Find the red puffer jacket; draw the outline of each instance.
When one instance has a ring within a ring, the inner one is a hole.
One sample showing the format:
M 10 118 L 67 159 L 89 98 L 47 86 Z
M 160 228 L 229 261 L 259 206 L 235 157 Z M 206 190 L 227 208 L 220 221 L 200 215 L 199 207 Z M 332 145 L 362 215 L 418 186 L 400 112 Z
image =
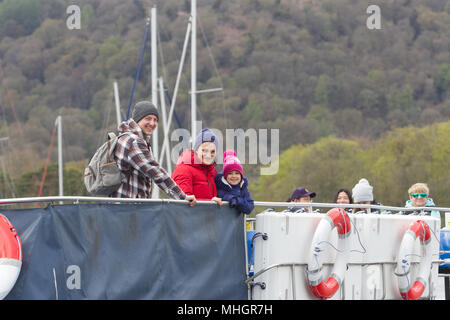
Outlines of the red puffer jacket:
M 212 198 L 217 196 L 217 191 L 214 179 L 217 173 L 214 164 L 208 165 L 203 164 L 199 158 L 195 154 L 193 150 L 186 150 L 180 155 L 175 169 L 172 174 L 172 178 L 187 195 L 195 195 L 197 200 L 211 200 Z

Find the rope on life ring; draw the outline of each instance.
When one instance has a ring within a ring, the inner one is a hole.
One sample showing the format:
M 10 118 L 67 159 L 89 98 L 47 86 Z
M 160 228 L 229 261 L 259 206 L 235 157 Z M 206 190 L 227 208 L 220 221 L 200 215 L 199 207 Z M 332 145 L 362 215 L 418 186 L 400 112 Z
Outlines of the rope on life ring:
M 20 272 L 22 264 L 22 248 L 20 239 L 14 227 L 4 215 L 0 214 L 0 300 L 5 298 L 14 286 L 16 282 Z
M 333 208 L 327 212 L 326 216 L 323 217 L 315 231 L 312 241 L 308 259 L 308 264 L 306 272 L 308 283 L 313 294 L 317 297 L 323 299 L 327 299 L 333 296 L 342 285 L 347 267 L 349 242 L 349 238 L 351 231 L 351 222 L 347 213 L 341 208 Z M 328 241 L 329 235 L 336 226 L 338 234 L 338 254 L 330 276 L 325 282 L 323 279 L 322 272 L 322 262 L 320 258 L 322 250 L 320 247 L 321 244 Z
M 431 239 L 431 232 L 427 223 L 422 220 L 416 220 L 410 224 L 402 239 L 397 258 L 397 264 L 394 272 L 398 277 L 398 285 L 400 293 L 403 299 L 408 300 L 416 300 L 421 297 L 427 285 L 431 269 L 432 260 Z M 421 259 L 419 265 L 419 272 L 414 282 L 411 287 L 411 282 L 408 276 L 410 272 L 410 261 L 413 254 L 414 246 L 418 236 L 421 244 L 424 248 L 425 254 Z

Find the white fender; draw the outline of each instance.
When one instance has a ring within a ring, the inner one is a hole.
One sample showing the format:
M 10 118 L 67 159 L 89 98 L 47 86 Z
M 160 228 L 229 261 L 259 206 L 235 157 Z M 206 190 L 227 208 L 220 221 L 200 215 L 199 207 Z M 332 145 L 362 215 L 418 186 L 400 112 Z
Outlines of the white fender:
M 0 214 L 0 299 L 4 299 L 9 293 L 14 286 L 21 270 L 22 262 L 22 250 L 20 238 L 12 225 L 4 215 Z
M 309 285 L 311 290 L 314 295 L 322 299 L 327 299 L 333 296 L 342 284 L 347 267 L 349 249 L 349 239 L 351 228 L 351 222 L 347 213 L 341 208 L 333 208 L 327 212 L 326 216 L 322 218 L 314 234 L 312 241 L 308 259 L 308 264 L 306 272 Z M 336 226 L 339 238 L 338 243 L 338 254 L 330 277 L 324 282 L 322 272 L 321 250 L 320 245 L 328 240 L 330 233 Z
M 422 295 L 428 283 L 432 263 L 431 236 L 430 228 L 426 222 L 422 220 L 417 220 L 412 222 L 403 236 L 397 258 L 397 265 L 394 273 L 398 276 L 398 285 L 401 296 L 406 300 L 416 300 Z M 425 256 L 421 258 L 418 275 L 413 283 L 409 277 L 410 269 L 410 262 L 414 247 L 417 237 L 419 237 L 421 245 L 424 246 L 425 252 Z

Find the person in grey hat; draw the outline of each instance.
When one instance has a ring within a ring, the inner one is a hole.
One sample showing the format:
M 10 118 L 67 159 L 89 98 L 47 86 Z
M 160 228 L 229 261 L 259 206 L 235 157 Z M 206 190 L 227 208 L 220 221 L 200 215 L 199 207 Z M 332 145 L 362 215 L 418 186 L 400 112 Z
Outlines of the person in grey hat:
M 367 179 L 363 178 L 359 180 L 359 181 L 354 187 L 352 190 L 352 196 L 355 203 L 368 204 L 370 204 L 373 200 L 373 188 L 369 183 Z
M 373 192 L 373 187 L 369 183 L 367 179 L 363 178 L 362 177 L 352 190 L 352 195 L 354 203 L 355 204 L 382 205 L 374 199 Z M 367 208 L 354 208 L 354 213 L 380 213 L 384 214 L 391 213 L 390 211 L 375 209 L 369 207 Z
M 136 122 L 146 136 L 150 136 L 157 126 L 159 119 L 159 113 L 155 105 L 148 101 L 141 101 L 136 104 L 133 110 L 131 118 Z
M 121 185 L 110 197 L 127 198 L 151 198 L 152 180 L 166 193 L 173 199 L 184 200 L 188 200 L 190 206 L 196 205 L 196 200 L 195 196 L 186 194 L 159 164 L 154 157 L 151 148 L 151 135 L 158 125 L 159 115 L 157 107 L 152 103 L 148 101 L 141 101 L 135 105 L 130 119 L 122 122 L 119 126 L 119 134 L 125 133 L 118 139 L 114 154 L 114 158 L 119 168 L 124 174 Z

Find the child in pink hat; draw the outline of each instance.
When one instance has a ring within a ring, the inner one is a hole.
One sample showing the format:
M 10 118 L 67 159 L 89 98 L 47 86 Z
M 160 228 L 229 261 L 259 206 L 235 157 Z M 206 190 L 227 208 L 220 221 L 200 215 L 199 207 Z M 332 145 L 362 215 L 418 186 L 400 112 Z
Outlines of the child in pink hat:
M 224 152 L 224 158 L 223 173 L 216 174 L 215 179 L 217 190 L 217 196 L 224 201 L 228 201 L 231 207 L 235 207 L 241 213 L 248 214 L 254 209 L 254 202 L 248 190 L 248 180 L 243 174 L 243 168 L 234 150 L 228 150 Z

